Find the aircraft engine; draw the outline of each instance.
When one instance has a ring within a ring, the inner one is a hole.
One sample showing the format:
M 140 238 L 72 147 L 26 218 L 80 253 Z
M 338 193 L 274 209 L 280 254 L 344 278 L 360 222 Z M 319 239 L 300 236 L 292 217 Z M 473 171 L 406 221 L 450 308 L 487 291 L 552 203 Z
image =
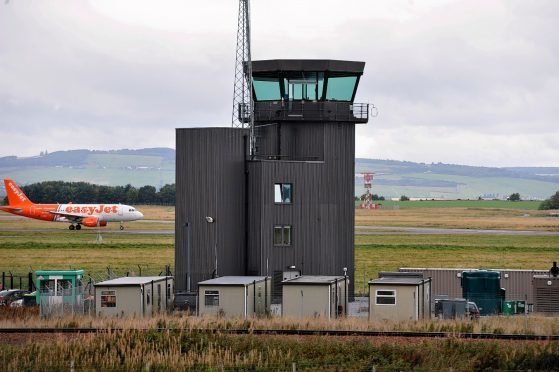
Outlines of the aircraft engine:
M 84 218 L 82 222 L 83 225 L 89 227 L 97 227 L 98 225 L 102 227 L 106 226 L 108 222 L 104 221 L 98 221 L 98 218 L 94 217 L 86 217 L 88 218 Z

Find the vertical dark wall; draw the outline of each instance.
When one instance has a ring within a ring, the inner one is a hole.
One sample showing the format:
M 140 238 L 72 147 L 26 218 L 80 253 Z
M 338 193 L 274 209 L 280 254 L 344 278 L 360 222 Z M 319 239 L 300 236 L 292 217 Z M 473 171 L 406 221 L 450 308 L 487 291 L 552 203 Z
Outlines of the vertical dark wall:
M 190 224 L 192 248 L 192 272 L 191 281 L 193 290 L 197 289 L 197 283 L 210 278 L 215 267 L 215 248 L 217 243 L 218 269 L 219 276 L 230 275 L 245 275 L 245 174 L 244 170 L 245 148 L 245 136 L 248 136 L 248 130 L 235 128 L 186 128 L 176 130 L 176 201 L 175 242 L 175 287 L 177 291 L 185 290 L 188 266 L 188 236 L 186 224 Z M 210 224 L 205 220 L 206 215 L 214 218 L 215 222 Z
M 249 162 L 249 261 L 248 272 L 257 275 L 273 275 L 275 271 L 283 271 L 289 266 L 294 265 L 305 274 L 336 275 L 343 275 L 345 266 L 350 277 L 350 294 L 353 294 L 354 270 L 354 161 L 355 133 L 354 124 L 322 123 L 282 123 L 281 129 L 282 139 L 281 154 L 301 154 L 317 156 L 324 161 L 258 160 Z M 286 247 L 273 245 L 273 225 L 292 225 L 292 246 Z M 274 183 L 293 183 L 293 204 L 274 204 Z M 269 139 L 262 137 L 263 143 L 269 143 Z

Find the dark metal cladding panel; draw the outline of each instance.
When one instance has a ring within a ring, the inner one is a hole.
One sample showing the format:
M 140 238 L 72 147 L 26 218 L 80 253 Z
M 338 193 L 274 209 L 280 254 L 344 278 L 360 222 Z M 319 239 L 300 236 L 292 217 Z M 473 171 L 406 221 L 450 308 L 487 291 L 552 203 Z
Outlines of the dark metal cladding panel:
M 308 123 L 301 128 L 309 127 L 308 136 L 302 131 L 300 136 L 289 137 L 290 124 L 282 124 L 282 133 L 287 133 L 290 142 L 299 150 L 288 147 L 294 151 L 302 151 L 302 147 L 309 149 L 321 149 L 324 161 L 313 162 L 280 160 L 250 161 L 249 166 L 250 179 L 249 186 L 249 215 L 251 230 L 249 241 L 249 272 L 259 275 L 271 275 L 275 271 L 283 271 L 289 266 L 293 265 L 304 274 L 317 275 L 343 275 L 345 267 L 350 278 L 350 293 L 353 293 L 354 259 L 354 146 L 355 140 L 354 125 L 331 123 L 319 125 Z M 292 225 L 292 245 L 287 247 L 273 245 L 273 229 L 274 225 Z M 275 204 L 274 199 L 274 183 L 291 183 L 293 187 L 292 204 Z M 293 124 L 299 128 L 300 124 Z
M 176 191 L 175 254 L 176 290 L 185 290 L 188 265 L 187 253 L 188 243 L 186 223 L 190 224 L 192 248 L 192 289 L 195 290 L 199 281 L 211 278 L 215 265 L 215 251 L 217 246 L 218 268 L 218 275 L 245 275 L 245 174 L 244 169 L 245 143 L 248 130 L 233 128 L 187 128 L 176 130 Z M 205 216 L 214 217 L 215 223 L 207 223 Z

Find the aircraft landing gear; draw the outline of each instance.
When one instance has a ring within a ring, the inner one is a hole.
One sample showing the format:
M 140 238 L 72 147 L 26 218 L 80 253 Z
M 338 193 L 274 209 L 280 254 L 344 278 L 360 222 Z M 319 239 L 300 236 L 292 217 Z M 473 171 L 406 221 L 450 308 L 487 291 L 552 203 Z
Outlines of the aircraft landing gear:
M 121 223 L 120 228 L 120 230 L 124 230 L 124 227 Z
M 74 230 L 75 228 L 76 227 L 72 224 L 71 225 L 70 224 L 68 228 L 70 229 L 68 230 Z
M 76 230 L 81 230 L 81 225 L 79 224 L 78 223 L 75 227 Z

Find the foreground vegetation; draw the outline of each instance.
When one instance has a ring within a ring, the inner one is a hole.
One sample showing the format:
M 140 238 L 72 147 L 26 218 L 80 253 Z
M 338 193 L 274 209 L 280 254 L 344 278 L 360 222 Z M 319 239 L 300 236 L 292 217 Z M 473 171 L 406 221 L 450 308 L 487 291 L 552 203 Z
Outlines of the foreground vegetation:
M 496 369 L 526 369 L 547 370 L 556 368 L 556 361 L 559 357 L 559 345 L 555 342 L 497 341 L 470 341 L 459 339 L 416 339 L 369 337 L 282 336 L 249 334 L 235 335 L 220 333 L 224 329 L 355 329 L 441 331 L 447 332 L 532 333 L 552 334 L 559 331 L 559 321 L 554 318 L 495 318 L 476 321 L 428 321 L 397 323 L 375 323 L 360 319 L 343 319 L 332 321 L 321 319 L 298 320 L 275 318 L 249 319 L 200 318 L 177 315 L 169 315 L 146 319 L 112 319 L 80 317 L 46 320 L 38 320 L 34 314 L 13 311 L 1 314 L 0 327 L 49 326 L 64 328 L 97 327 L 122 329 L 105 333 L 81 335 L 40 335 L 13 337 L 6 342 L 0 342 L 0 357 L 6 370 L 49 369 L 98 369 L 102 370 L 141 369 L 169 370 L 188 369 L 217 369 L 290 370 L 295 362 L 297 369 L 350 370 L 386 370 L 434 369 L 473 370 Z
M 59 338 L 49 342 L 32 342 L 23 349 L 19 346 L 5 345 L 0 346 L 0 357 L 6 370 L 61 369 L 124 370 L 182 370 L 186 369 L 201 370 L 245 369 L 256 370 L 288 370 L 292 368 L 317 370 L 403 370 L 420 369 L 439 370 L 451 368 L 458 371 L 495 369 L 506 370 L 554 370 L 559 356 L 559 348 L 556 342 L 542 344 L 525 342 L 509 343 L 483 341 L 472 342 L 449 339 L 408 343 L 382 342 L 360 338 L 325 338 L 316 336 L 296 337 L 215 334 L 194 331 L 186 332 L 148 332 L 124 331 L 109 334 L 87 335 L 70 339 Z

